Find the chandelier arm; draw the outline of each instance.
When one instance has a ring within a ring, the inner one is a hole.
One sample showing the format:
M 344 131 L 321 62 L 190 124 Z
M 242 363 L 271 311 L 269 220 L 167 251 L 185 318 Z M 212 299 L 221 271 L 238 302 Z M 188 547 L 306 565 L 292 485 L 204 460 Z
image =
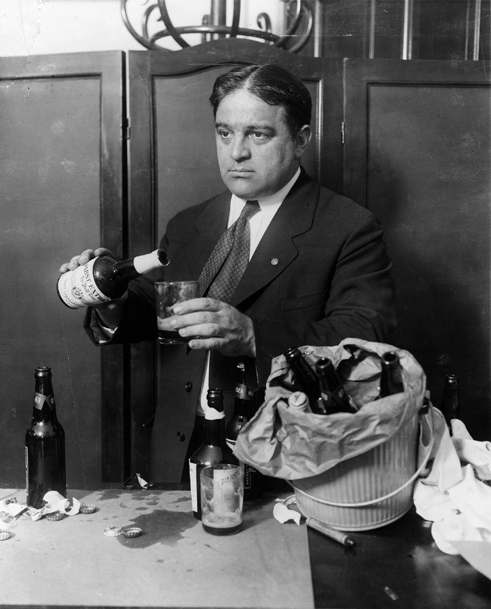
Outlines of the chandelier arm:
M 297 52 L 303 48 L 307 42 L 310 36 L 312 30 L 313 24 L 313 16 L 311 10 L 306 8 L 306 10 L 308 21 L 305 33 L 299 38 L 298 42 L 289 49 L 288 50 L 293 53 Z
M 313 21 L 312 12 L 310 8 L 303 5 L 303 0 L 296 0 L 296 14 L 292 22 L 283 36 L 274 46 L 281 48 L 285 46 L 297 29 L 301 21 L 303 12 L 308 15 L 309 22 L 306 30 L 307 34 L 304 41 L 304 36 L 302 36 L 299 42 L 295 46 L 288 50 L 294 53 L 293 48 L 298 50 L 304 46 L 311 32 L 312 25 Z
M 170 19 L 167 9 L 165 0 L 157 0 L 161 15 L 164 23 L 174 40 L 183 48 L 191 46 L 179 35 L 178 29 L 175 28 Z M 155 39 L 155 36 L 152 38 Z
M 213 26 L 207 25 L 202 25 L 200 26 L 184 26 L 175 28 L 175 30 L 178 34 L 205 33 L 216 34 L 223 33 L 228 34 L 229 30 L 228 26 L 221 26 L 217 25 Z M 256 30 L 245 28 L 238 28 L 238 34 L 242 36 L 253 36 L 256 38 L 261 38 L 269 42 L 273 43 L 280 40 L 280 37 L 274 34 L 267 32 L 259 32 Z M 162 30 L 153 35 L 151 40 L 154 41 L 173 34 L 167 30 Z
M 231 23 L 230 36 L 231 38 L 235 38 L 237 35 L 239 29 L 239 25 L 241 8 L 241 0 L 234 0 L 232 24 Z
M 120 6 L 120 10 L 123 21 L 126 27 L 131 34 L 141 45 L 150 50 L 163 50 L 162 48 L 153 44 L 149 41 L 141 36 L 132 26 L 128 17 L 126 7 L 128 0 L 121 0 Z

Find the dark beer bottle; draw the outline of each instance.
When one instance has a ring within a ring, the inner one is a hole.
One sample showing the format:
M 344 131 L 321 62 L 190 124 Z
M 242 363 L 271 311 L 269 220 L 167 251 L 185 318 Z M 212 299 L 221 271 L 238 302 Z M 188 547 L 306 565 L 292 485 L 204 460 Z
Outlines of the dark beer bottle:
M 226 443 L 233 452 L 239 432 L 242 428 L 252 417 L 255 413 L 255 405 L 254 396 L 247 386 L 245 370 L 245 366 L 243 362 L 239 362 L 237 366 L 238 372 L 238 381 L 235 388 L 235 397 L 233 415 L 226 427 Z M 262 478 L 260 472 L 248 464 L 244 464 L 244 500 L 246 501 L 258 498 L 262 495 Z
M 48 491 L 56 491 L 66 497 L 65 435 L 64 431 L 57 418 L 52 383 L 51 369 L 47 367 L 37 367 L 35 371 L 35 388 L 32 421 L 25 434 L 26 491 L 28 507 L 40 508 L 44 506 L 43 497 Z
M 456 419 L 460 418 L 459 397 L 459 377 L 454 374 L 448 374 L 445 376 L 444 383 L 443 396 L 441 404 L 441 411 L 445 418 L 445 420 L 450 429 L 452 429 L 450 423 L 452 419 Z
M 74 309 L 91 305 L 95 305 L 114 300 L 124 295 L 131 280 L 158 268 L 166 266 L 170 263 L 164 250 L 158 249 L 151 253 L 118 262 L 109 256 L 103 256 L 94 258 L 84 265 L 80 266 L 76 269 L 62 274 L 58 280 L 57 287 L 58 294 L 62 302 L 67 306 Z
M 321 400 L 323 405 L 324 414 L 332 414 L 338 412 L 354 412 L 356 409 L 352 406 L 347 393 L 340 378 L 339 377 L 333 364 L 328 358 L 323 357 L 316 361 L 315 368 L 319 383 Z
M 395 394 L 404 392 L 404 385 L 403 385 L 401 368 L 398 355 L 394 351 L 390 351 L 383 354 L 381 362 L 382 364 L 380 386 L 380 398 Z
M 190 484 L 193 516 L 198 519 L 201 519 L 200 473 L 204 467 L 218 463 L 228 463 L 237 464 L 238 461 L 226 443 L 225 430 L 225 415 L 223 405 L 223 395 L 221 389 L 208 389 L 207 396 L 208 407 L 205 412 L 204 431 L 204 437 L 203 442 L 199 448 L 193 453 L 189 459 Z
M 321 396 L 318 378 L 316 373 L 306 360 L 300 350 L 295 347 L 286 350 L 285 357 L 289 365 L 293 372 L 294 378 L 294 386 L 296 391 L 300 391 L 306 394 L 309 402 L 310 407 L 313 413 L 320 414 L 325 414 Z

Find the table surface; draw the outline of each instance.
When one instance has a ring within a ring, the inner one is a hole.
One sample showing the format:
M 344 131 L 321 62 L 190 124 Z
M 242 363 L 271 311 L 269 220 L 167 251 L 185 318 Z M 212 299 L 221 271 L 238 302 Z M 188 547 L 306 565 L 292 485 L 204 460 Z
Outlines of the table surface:
M 491 581 L 477 571 L 461 557 L 444 554 L 433 543 L 429 525 L 412 510 L 396 522 L 376 530 L 350 534 L 356 542 L 355 549 L 347 548 L 304 525 L 280 524 L 272 517 L 273 495 L 246 505 L 243 531 L 233 536 L 218 537 L 207 534 L 191 514 L 189 492 L 185 490 L 132 490 L 106 489 L 98 491 L 74 491 L 67 494 L 98 506 L 96 514 L 65 517 L 61 522 L 33 521 L 23 516 L 12 529 L 12 538 L 0 544 L 0 607 L 7 607 L 217 607 L 255 608 L 382 609 L 386 607 L 412 609 L 489 609 L 491 605 Z M 104 527 L 113 526 L 141 526 L 144 535 L 132 539 L 103 536 Z M 24 500 L 24 491 L 15 494 L 19 502 Z M 8 490 L 0 489 L 0 499 L 9 494 Z

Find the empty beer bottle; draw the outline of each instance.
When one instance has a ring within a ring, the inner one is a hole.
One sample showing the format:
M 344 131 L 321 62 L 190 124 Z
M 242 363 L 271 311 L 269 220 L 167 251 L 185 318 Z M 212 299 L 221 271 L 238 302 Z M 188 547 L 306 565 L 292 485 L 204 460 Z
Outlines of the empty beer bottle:
M 394 351 L 389 351 L 382 355 L 381 363 L 382 365 L 380 383 L 380 398 L 395 394 L 404 392 L 404 387 L 402 379 L 402 373 L 398 355 Z
M 225 430 L 225 415 L 223 405 L 223 394 L 221 389 L 209 389 L 207 393 L 208 407 L 205 412 L 203 444 L 190 456 L 189 461 L 190 485 L 193 516 L 200 520 L 201 516 L 200 474 L 202 469 L 207 466 L 219 463 L 228 463 L 237 464 L 238 461 L 226 443 Z
M 441 405 L 441 411 L 445 418 L 445 421 L 451 430 L 451 420 L 460 418 L 459 397 L 459 377 L 454 374 L 446 374 L 444 381 L 443 395 Z
M 318 378 L 316 373 L 304 357 L 300 349 L 293 347 L 287 350 L 284 355 L 289 365 L 293 372 L 294 378 L 294 386 L 296 390 L 306 393 L 310 407 L 313 413 L 321 414 L 325 414 L 321 398 Z
M 332 414 L 338 412 L 353 412 L 356 410 L 351 403 L 341 380 L 339 377 L 333 364 L 328 358 L 323 357 L 316 361 L 315 368 L 318 379 L 320 390 L 321 401 L 323 405 L 324 414 Z
M 64 431 L 57 418 L 52 383 L 51 369 L 47 367 L 37 367 L 35 371 L 35 389 L 33 407 L 33 417 L 25 435 L 26 494 L 28 507 L 40 508 L 44 505 L 43 498 L 48 491 L 56 491 L 66 497 L 65 435 Z
M 93 258 L 87 263 L 74 270 L 62 274 L 58 280 L 57 287 L 58 294 L 62 302 L 67 306 L 74 309 L 99 304 L 113 300 L 123 296 L 127 289 L 129 282 L 139 276 L 161 267 L 166 266 L 170 263 L 164 250 L 158 249 L 151 253 L 118 262 L 109 256 L 104 256 Z
M 226 427 L 226 443 L 233 452 L 239 432 L 242 428 L 252 417 L 255 413 L 255 402 L 253 393 L 249 390 L 246 380 L 245 366 L 243 362 L 239 362 L 237 366 L 238 374 L 238 381 L 235 388 L 235 397 L 233 415 Z M 258 498 L 262 495 L 262 476 L 257 470 L 248 464 L 244 464 L 244 500 L 246 501 Z

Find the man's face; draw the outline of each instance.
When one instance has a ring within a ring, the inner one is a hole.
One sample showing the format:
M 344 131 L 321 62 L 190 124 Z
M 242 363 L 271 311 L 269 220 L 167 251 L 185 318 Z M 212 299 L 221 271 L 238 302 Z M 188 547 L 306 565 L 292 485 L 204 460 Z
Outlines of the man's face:
M 282 188 L 293 176 L 299 165 L 299 160 L 310 138 L 310 130 L 307 126 L 308 135 L 305 143 L 305 133 L 294 138 L 284 120 L 284 109 L 280 106 L 271 106 L 246 90 L 240 89 L 226 96 L 219 104 L 216 115 L 216 136 L 218 159 L 222 179 L 230 191 L 240 198 L 250 200 L 273 194 Z

